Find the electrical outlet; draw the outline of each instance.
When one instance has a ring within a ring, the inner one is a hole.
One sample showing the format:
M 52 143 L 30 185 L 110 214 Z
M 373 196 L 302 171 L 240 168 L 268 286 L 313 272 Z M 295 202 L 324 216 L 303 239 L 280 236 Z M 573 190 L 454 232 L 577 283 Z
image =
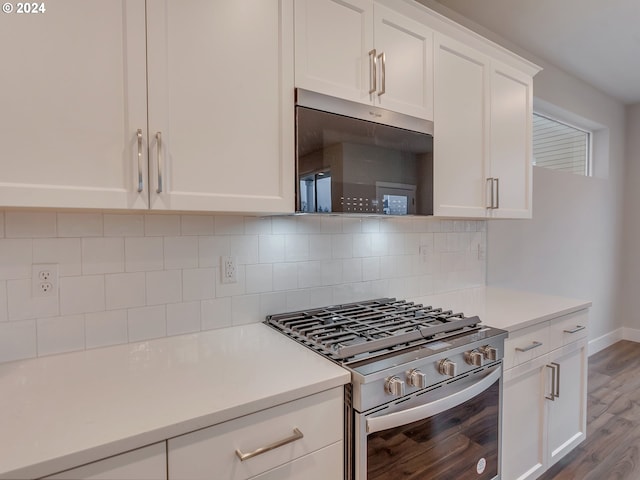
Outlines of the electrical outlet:
M 32 280 L 31 293 L 32 297 L 54 297 L 58 295 L 58 264 L 32 264 Z
M 230 256 L 221 256 L 220 259 L 221 281 L 224 284 L 237 283 L 237 258 Z

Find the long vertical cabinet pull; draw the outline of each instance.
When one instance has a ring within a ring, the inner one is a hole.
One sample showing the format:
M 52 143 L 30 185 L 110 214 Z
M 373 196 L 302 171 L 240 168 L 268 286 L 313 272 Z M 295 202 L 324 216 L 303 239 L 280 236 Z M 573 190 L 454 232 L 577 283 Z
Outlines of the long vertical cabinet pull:
M 490 177 L 486 179 L 486 183 L 490 183 L 489 189 L 490 187 L 490 204 L 485 208 L 488 209 L 493 209 L 494 207 L 494 190 L 493 186 L 494 182 L 494 178 Z
M 499 178 L 495 178 L 496 192 L 495 199 L 496 197 L 496 203 L 494 208 L 497 209 L 499 209 L 499 203 L 500 205 L 499 198 Z
M 546 399 L 553 401 L 560 396 L 560 364 L 554 362 L 549 363 L 546 367 L 552 370 L 552 384 L 551 391 L 549 396 L 545 396 Z
M 381 70 L 380 81 L 381 87 L 377 94 L 380 96 L 386 93 L 386 57 L 384 51 L 376 57 L 380 60 Z
M 143 171 L 142 160 L 143 160 L 142 129 L 137 129 L 137 142 L 138 150 L 137 154 L 138 158 L 138 183 L 137 192 L 139 193 L 143 191 L 144 187 L 142 169 Z
M 376 49 L 372 49 L 369 53 L 370 78 L 370 87 L 369 94 L 374 94 L 377 90 L 377 64 Z
M 163 192 L 163 182 L 162 159 L 161 155 L 162 143 L 162 136 L 161 132 L 156 132 L 157 148 L 157 166 L 158 172 L 157 177 L 158 183 L 156 191 L 158 194 Z
M 559 364 L 555 362 L 551 362 L 552 365 L 556 367 L 556 386 L 555 397 L 559 399 L 560 393 L 560 364 Z

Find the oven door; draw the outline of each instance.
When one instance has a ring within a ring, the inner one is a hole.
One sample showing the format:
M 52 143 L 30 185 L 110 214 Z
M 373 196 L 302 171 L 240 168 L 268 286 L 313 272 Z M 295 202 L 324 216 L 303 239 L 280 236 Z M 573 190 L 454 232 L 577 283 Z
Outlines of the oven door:
M 354 425 L 355 480 L 396 480 L 402 478 L 417 480 L 481 480 L 500 479 L 500 434 L 501 428 L 502 364 L 498 363 L 456 377 L 435 387 L 400 399 L 381 408 L 362 414 L 355 412 Z

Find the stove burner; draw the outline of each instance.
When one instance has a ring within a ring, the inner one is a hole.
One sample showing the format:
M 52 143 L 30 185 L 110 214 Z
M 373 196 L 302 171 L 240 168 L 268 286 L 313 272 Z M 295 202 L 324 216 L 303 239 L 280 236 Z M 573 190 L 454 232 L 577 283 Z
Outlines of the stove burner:
M 269 316 L 267 323 L 307 345 L 336 360 L 342 360 L 366 353 L 371 353 L 383 350 L 397 349 L 438 338 L 443 338 L 476 328 L 480 321 L 478 317 L 465 317 L 463 313 L 457 313 L 393 298 L 382 298 L 374 300 Z

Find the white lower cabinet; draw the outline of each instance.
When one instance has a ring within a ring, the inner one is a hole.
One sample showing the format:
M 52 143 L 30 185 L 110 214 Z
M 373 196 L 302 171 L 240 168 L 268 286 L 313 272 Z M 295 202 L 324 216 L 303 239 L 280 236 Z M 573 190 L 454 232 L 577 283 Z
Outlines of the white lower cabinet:
M 174 438 L 168 440 L 168 478 L 181 480 L 218 478 L 228 480 L 243 480 L 252 478 L 285 480 L 306 479 L 340 480 L 343 476 L 343 389 L 339 387 Z M 239 459 L 245 453 L 245 460 Z
M 162 441 L 151 445 L 88 464 L 47 477 L 41 480 L 52 480 L 56 479 L 73 480 L 161 480 L 167 478 L 167 471 L 166 442 Z
M 587 310 L 573 314 L 564 316 L 512 333 L 505 345 L 505 363 L 503 401 L 502 477 L 509 480 L 534 480 L 586 438 L 587 350 Z M 522 355 L 529 355 L 525 361 L 517 362 Z

